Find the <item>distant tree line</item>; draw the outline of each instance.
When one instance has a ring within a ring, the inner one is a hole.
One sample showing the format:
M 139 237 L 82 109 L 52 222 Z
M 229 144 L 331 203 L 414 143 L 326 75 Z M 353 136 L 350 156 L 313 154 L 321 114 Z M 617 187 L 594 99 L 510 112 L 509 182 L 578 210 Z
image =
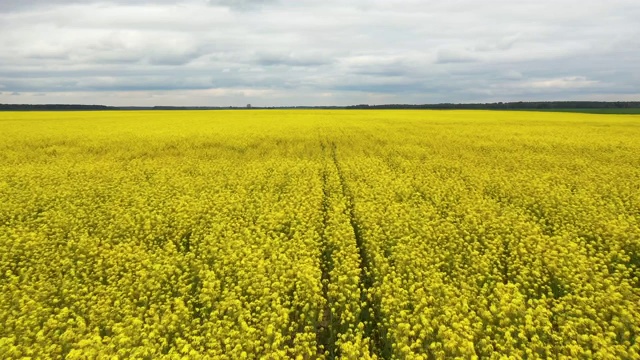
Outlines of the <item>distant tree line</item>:
M 592 101 L 559 101 L 537 102 L 521 102 L 470 103 L 410 104 L 396 104 L 374 105 L 363 104 L 347 106 L 295 106 L 273 107 L 241 107 L 199 106 L 195 107 L 191 106 L 181 107 L 182 106 L 124 107 L 97 105 L 49 104 L 44 105 L 22 104 L 0 104 L 0 111 L 91 111 L 114 110 L 213 110 L 236 109 L 426 109 L 449 110 L 461 109 L 476 110 L 546 110 L 589 109 L 640 109 L 640 101 L 614 102 Z
M 529 110 L 574 109 L 611 109 L 640 108 L 640 101 L 636 102 L 613 102 L 591 101 L 560 101 L 538 102 L 521 102 L 474 103 L 460 104 L 448 103 L 415 105 L 409 104 L 366 105 L 366 104 L 347 106 L 346 109 L 438 109 L 445 110 L 449 109 L 490 110 Z
M 47 104 L 43 105 L 23 104 L 0 104 L 0 111 L 69 111 L 78 110 L 82 111 L 97 110 L 110 110 L 115 109 L 109 106 L 99 105 L 85 105 L 63 104 Z

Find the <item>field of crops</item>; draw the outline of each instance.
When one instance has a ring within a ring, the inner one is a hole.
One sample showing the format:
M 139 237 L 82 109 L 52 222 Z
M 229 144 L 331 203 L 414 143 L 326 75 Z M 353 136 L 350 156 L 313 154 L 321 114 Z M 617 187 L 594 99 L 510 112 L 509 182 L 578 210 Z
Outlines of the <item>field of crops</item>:
M 475 358 L 640 359 L 640 115 L 467 111 L 249 111 L 0 113 L 0 355 L 3 359 L 34 358 L 101 359 L 208 359 L 424 359 Z

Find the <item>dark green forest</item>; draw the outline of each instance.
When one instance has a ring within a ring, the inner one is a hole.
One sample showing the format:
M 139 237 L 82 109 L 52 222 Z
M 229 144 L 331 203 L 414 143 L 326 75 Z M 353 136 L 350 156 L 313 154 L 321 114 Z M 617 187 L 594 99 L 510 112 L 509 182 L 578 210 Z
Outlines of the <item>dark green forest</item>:
M 209 106 L 187 107 L 180 106 L 124 107 L 97 105 L 51 104 L 38 105 L 32 104 L 0 104 L 0 111 L 97 111 L 120 110 L 214 110 L 237 109 L 423 109 L 446 110 L 525 110 L 548 111 L 560 111 L 594 113 L 629 114 L 640 114 L 640 101 L 628 102 L 575 101 L 521 102 L 469 103 L 410 104 L 395 104 L 373 105 L 364 104 L 345 106 L 297 106 L 263 107 L 256 106 L 236 107 Z

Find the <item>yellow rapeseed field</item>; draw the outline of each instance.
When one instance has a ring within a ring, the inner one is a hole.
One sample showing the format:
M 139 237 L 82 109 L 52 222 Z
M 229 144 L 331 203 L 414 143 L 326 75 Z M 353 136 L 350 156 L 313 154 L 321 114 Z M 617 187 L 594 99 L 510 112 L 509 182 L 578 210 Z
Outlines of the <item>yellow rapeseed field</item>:
M 459 111 L 249 110 L 243 111 L 95 112 L 46 112 L 0 113 L 0 358 L 109 359 L 584 359 L 640 359 L 640 116 L 521 112 Z

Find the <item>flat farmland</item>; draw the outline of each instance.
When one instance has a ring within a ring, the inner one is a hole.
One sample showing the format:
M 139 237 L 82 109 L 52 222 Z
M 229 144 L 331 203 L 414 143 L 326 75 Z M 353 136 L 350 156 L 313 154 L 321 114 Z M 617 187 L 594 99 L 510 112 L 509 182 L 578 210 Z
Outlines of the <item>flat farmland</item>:
M 471 358 L 640 359 L 640 115 L 581 114 L 534 112 L 383 110 L 238 110 L 232 111 L 0 112 L 0 352 L 3 358 L 135 359 L 428 359 Z

